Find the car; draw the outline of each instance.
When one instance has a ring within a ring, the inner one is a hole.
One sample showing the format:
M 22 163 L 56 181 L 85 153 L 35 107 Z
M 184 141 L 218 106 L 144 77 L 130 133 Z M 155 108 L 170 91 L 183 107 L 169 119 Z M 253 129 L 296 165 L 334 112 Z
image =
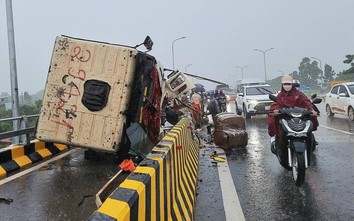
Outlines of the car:
M 236 97 L 236 92 L 232 89 L 227 90 L 223 91 L 226 97 L 226 100 L 229 101 L 235 101 Z
M 236 83 L 236 93 L 240 93 L 241 90 L 243 86 L 252 85 L 263 85 L 267 83 L 263 80 L 258 78 L 248 78 L 250 79 L 246 79 L 238 80 Z
M 223 84 L 219 84 L 218 86 L 217 84 L 215 90 L 218 91 L 223 90 L 223 91 L 227 90 L 231 90 L 230 89 L 229 85 Z
M 241 115 L 247 119 L 250 119 L 252 115 L 264 114 L 268 114 L 271 103 L 274 102 L 269 99 L 269 94 L 277 95 L 277 91 L 269 84 L 261 84 L 257 85 L 246 85 L 239 88 L 239 92 L 237 94 L 235 104 L 236 102 L 236 114 Z
M 348 116 L 351 121 L 354 121 L 354 82 L 349 82 L 345 83 L 342 83 L 334 85 L 328 93 L 326 94 L 325 99 L 325 103 L 327 116 L 332 117 L 335 115 L 333 114 L 338 114 Z

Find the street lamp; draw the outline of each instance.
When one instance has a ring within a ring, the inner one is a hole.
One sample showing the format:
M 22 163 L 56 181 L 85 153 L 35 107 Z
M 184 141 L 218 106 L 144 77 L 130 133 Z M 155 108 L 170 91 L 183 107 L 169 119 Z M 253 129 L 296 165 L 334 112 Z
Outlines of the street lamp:
M 267 80 L 266 65 L 266 60 L 265 56 L 266 52 L 270 51 L 271 50 L 275 48 L 270 48 L 266 50 L 265 51 L 257 49 L 254 49 L 254 51 L 258 51 L 263 53 L 264 60 L 264 64 L 265 78 L 265 82 Z
M 279 70 L 277 70 L 277 71 L 282 73 L 283 77 L 285 74 L 283 71 Z
M 313 59 L 318 60 L 320 64 L 321 76 L 321 90 L 323 86 L 323 76 L 322 63 L 320 59 L 315 57 L 310 57 Z
M 178 38 L 173 41 L 172 44 L 172 57 L 173 67 L 173 71 L 175 69 L 174 62 L 174 45 L 175 41 L 187 38 L 184 36 L 179 38 Z
M 244 67 L 239 66 L 235 66 L 236 68 L 240 68 L 242 72 L 241 71 L 242 75 L 242 81 L 243 79 L 243 75 L 244 77 L 243 73 L 243 69 L 249 66 L 242 66 Z
M 194 64 L 189 64 L 185 66 L 185 71 L 187 74 L 187 68 L 192 65 Z
M 19 100 L 18 91 L 17 70 L 16 59 L 15 46 L 15 42 L 14 29 L 13 22 L 12 1 L 10 0 L 6 0 L 6 11 L 7 25 L 8 43 L 9 53 L 10 75 L 11 88 L 12 106 L 12 116 L 14 117 L 18 117 L 19 115 Z M 14 120 L 13 123 L 13 131 L 17 131 L 20 126 L 18 120 Z M 19 137 L 16 136 L 12 138 L 12 144 L 16 144 L 19 143 Z

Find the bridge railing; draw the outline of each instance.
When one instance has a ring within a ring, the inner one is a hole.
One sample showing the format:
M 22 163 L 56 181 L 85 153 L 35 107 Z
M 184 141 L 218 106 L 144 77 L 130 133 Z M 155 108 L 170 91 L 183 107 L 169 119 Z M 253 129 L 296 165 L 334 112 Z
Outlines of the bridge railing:
M 13 121 L 17 120 L 19 124 L 19 129 L 17 130 L 8 131 L 0 133 L 0 140 L 8 138 L 15 138 L 16 142 L 14 143 L 25 144 L 26 144 L 30 142 L 30 134 L 34 133 L 35 129 L 35 127 L 29 127 L 29 123 L 28 120 L 32 118 L 38 118 L 40 114 L 36 114 L 32 115 L 24 115 L 17 117 L 8 118 L 0 119 L 0 123 L 9 121 Z

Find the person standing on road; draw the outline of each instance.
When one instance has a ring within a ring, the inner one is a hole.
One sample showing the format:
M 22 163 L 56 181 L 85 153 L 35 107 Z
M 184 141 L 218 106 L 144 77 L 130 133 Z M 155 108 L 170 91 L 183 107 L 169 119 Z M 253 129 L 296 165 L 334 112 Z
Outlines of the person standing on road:
M 195 124 L 198 128 L 201 124 L 202 118 L 202 113 L 203 113 L 201 108 L 202 106 L 202 98 L 200 94 L 195 91 L 192 91 L 193 93 L 191 97 L 191 103 L 193 107 L 197 112 L 192 111 L 192 116 L 195 122 Z
M 312 104 L 310 100 L 300 91 L 296 89 L 296 88 L 293 84 L 293 78 L 289 75 L 285 75 L 281 80 L 282 85 L 281 92 L 277 96 L 277 102 L 273 102 L 270 108 L 269 112 L 278 113 L 280 108 L 284 107 L 287 108 L 297 107 L 311 109 L 314 116 L 317 116 L 317 112 L 312 109 Z M 281 135 L 281 131 L 279 125 L 277 116 L 269 114 L 267 119 L 268 123 L 268 133 L 270 137 L 271 147 L 272 152 L 275 153 L 275 137 Z M 313 126 L 316 131 L 319 124 L 316 117 L 312 117 Z
M 215 116 L 219 113 L 221 112 L 219 107 L 218 100 L 217 102 L 216 98 L 212 98 L 209 103 L 207 109 L 208 112 L 207 113 L 212 115 L 212 119 L 215 126 L 216 123 L 215 122 Z

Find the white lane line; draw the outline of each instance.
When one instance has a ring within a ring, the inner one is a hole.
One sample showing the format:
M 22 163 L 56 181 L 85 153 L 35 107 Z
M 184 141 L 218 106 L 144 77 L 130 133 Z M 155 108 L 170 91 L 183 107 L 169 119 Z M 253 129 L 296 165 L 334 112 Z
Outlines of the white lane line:
M 31 172 L 40 168 L 48 164 L 64 157 L 78 150 L 79 149 L 73 149 L 69 151 L 52 158 L 49 160 L 43 162 L 35 166 L 30 168 L 23 171 L 10 176 L 11 177 L 6 178 L 2 180 L 0 180 L 0 186 L 4 184 L 20 177 Z
M 218 170 L 220 181 L 221 190 L 222 194 L 223 202 L 225 213 L 226 220 L 233 221 L 244 221 L 245 219 L 239 200 L 237 193 L 236 188 L 233 181 L 230 170 L 228 166 L 228 165 L 227 161 L 226 163 L 218 163 Z M 220 148 L 216 148 L 214 149 L 218 152 L 216 153 L 224 154 L 224 151 Z
M 339 132 L 341 132 L 349 135 L 353 135 L 354 133 L 348 132 L 346 131 L 333 128 L 321 125 L 318 125 L 321 127 L 332 130 Z

